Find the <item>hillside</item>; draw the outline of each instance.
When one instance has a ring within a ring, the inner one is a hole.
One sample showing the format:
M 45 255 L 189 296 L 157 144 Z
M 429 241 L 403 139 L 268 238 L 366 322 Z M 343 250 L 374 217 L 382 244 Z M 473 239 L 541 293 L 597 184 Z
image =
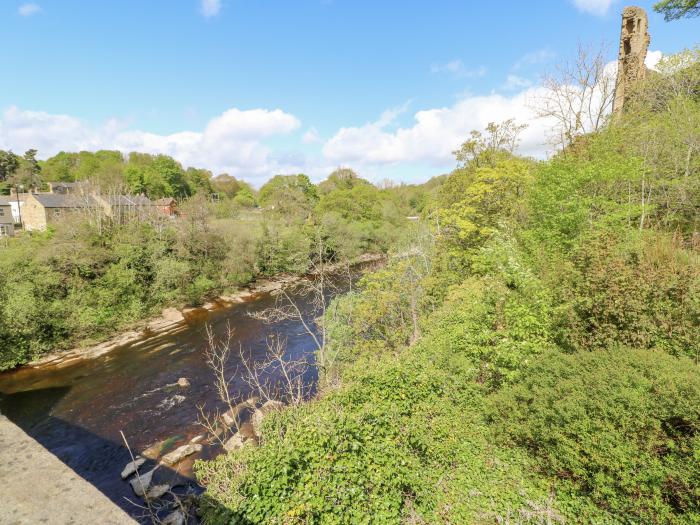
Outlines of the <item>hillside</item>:
M 322 376 L 320 393 L 313 401 L 272 414 L 264 420 L 262 442 L 197 465 L 199 478 L 206 487 L 206 523 L 700 523 L 700 371 L 698 365 L 700 342 L 700 150 L 700 79 L 697 53 L 668 58 L 618 115 L 599 131 L 582 137 L 548 162 L 517 157 L 491 136 L 478 137 L 423 212 L 423 221 L 393 245 L 388 266 L 365 277 L 357 291 L 338 299 L 324 320 L 334 364 Z M 497 134 L 509 130 L 495 125 L 490 132 Z

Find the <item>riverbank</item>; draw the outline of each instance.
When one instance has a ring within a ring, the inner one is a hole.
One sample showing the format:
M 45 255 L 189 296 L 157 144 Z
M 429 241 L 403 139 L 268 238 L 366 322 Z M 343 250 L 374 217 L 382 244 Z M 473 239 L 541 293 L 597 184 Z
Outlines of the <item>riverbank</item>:
M 97 358 L 122 347 L 146 340 L 152 337 L 177 334 L 192 324 L 204 322 L 213 313 L 253 299 L 257 294 L 274 292 L 297 282 L 305 277 L 313 274 L 305 275 L 282 275 L 272 279 L 266 279 L 254 282 L 233 293 L 219 296 L 200 306 L 185 306 L 180 308 L 170 307 L 163 309 L 160 315 L 140 322 L 136 325 L 122 330 L 106 340 L 93 344 L 79 345 L 73 348 L 49 353 L 21 366 L 36 369 L 47 367 L 59 368 L 75 364 L 80 361 Z M 379 254 L 366 254 L 351 262 L 352 266 L 382 261 L 386 256 Z M 335 272 L 341 265 L 331 265 L 326 270 Z

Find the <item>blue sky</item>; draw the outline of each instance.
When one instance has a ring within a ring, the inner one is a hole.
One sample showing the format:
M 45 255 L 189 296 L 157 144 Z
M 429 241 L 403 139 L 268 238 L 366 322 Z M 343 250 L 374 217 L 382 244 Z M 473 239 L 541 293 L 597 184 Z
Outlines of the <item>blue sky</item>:
M 622 3 L 611 0 L 564 0 L 495 2 L 383 0 L 125 0 L 113 1 L 41 0 L 26 2 L 0 1 L 0 49 L 4 49 L 3 80 L 0 86 L 0 147 L 18 151 L 37 146 L 42 158 L 63 150 L 114 148 L 169 153 L 185 164 L 208 167 L 216 173 L 225 171 L 258 184 L 275 173 L 304 171 L 319 180 L 337 165 L 349 165 L 368 178 L 421 181 L 452 167 L 450 152 L 471 129 L 513 116 L 529 120 L 524 108 L 525 92 L 536 87 L 543 71 L 575 51 L 577 43 L 609 42 L 609 59 L 615 59 Z M 651 50 L 671 53 L 698 43 L 700 19 L 668 23 L 650 10 L 651 2 L 640 2 L 650 14 Z M 544 153 L 542 132 L 535 124 L 524 143 L 525 154 Z

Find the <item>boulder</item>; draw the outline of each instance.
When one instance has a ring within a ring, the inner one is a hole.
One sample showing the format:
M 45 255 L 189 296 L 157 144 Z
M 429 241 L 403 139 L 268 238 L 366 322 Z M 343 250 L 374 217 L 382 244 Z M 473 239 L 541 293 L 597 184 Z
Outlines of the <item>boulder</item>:
M 160 522 L 163 525 L 184 525 L 186 517 L 180 510 L 176 510 L 164 517 Z
M 285 406 L 282 402 L 274 400 L 270 400 L 265 403 L 258 409 L 256 409 L 251 418 L 252 427 L 254 432 L 257 437 L 260 437 L 260 428 L 263 420 L 265 416 L 271 412 L 280 410 Z
M 150 471 L 146 473 L 141 473 L 136 476 L 130 483 L 133 490 L 136 495 L 142 498 L 146 493 L 151 483 L 152 478 L 154 473 L 158 466 L 157 466 Z
M 190 382 L 187 378 L 183 377 L 182 377 L 178 379 L 177 384 L 179 387 L 183 388 L 187 388 L 191 386 Z
M 167 484 L 160 484 L 151 487 L 147 492 L 147 499 L 158 499 L 165 495 L 169 491 L 171 487 Z
M 205 439 L 205 435 L 204 434 L 200 434 L 198 435 L 193 437 L 190 441 L 191 444 L 196 444 L 200 442 Z
M 237 425 L 240 421 L 240 414 L 244 411 L 250 409 L 254 409 L 259 397 L 251 397 L 226 411 L 221 416 L 222 421 L 228 428 Z
M 136 472 L 138 468 L 146 462 L 146 458 L 142 457 L 138 457 L 126 465 L 121 473 L 121 479 L 126 479 L 127 478 Z
M 192 443 L 181 446 L 166 455 L 161 459 L 161 463 L 168 465 L 174 465 L 178 463 L 188 456 L 201 451 L 203 447 L 201 444 L 190 444 Z
M 229 439 L 224 443 L 224 449 L 227 451 L 231 451 L 240 449 L 244 447 L 245 445 L 253 442 L 253 440 L 247 437 L 241 433 L 237 432 Z

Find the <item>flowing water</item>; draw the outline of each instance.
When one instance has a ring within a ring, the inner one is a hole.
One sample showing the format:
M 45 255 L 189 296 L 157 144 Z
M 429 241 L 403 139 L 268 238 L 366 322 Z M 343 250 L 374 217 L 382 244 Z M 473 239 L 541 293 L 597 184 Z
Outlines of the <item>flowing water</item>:
M 280 298 L 272 293 L 260 293 L 237 305 L 212 312 L 207 320 L 187 326 L 178 333 L 151 337 L 114 350 L 98 358 L 82 361 L 63 368 L 20 369 L 0 374 L 0 411 L 80 475 L 134 516 L 141 512 L 125 498 L 135 499 L 128 483 L 121 480 L 119 474 L 130 458 L 121 436 L 122 431 L 135 454 L 156 442 L 168 439 L 171 446 L 179 446 L 204 431 L 197 423 L 199 405 L 206 405 L 208 412 L 220 407 L 213 383 L 213 374 L 205 363 L 206 333 L 205 324 L 209 324 L 218 336 L 223 336 L 229 327 L 234 330 L 234 344 L 250 351 L 255 358 L 265 357 L 268 337 L 281 337 L 287 341 L 287 355 L 294 359 L 302 357 L 313 359 L 315 344 L 297 319 L 268 324 L 250 316 L 273 306 Z M 216 446 L 205 446 L 202 453 L 181 463 L 168 481 L 175 477 L 194 485 L 191 467 L 195 457 L 211 457 L 221 452 Z M 234 394 L 249 395 L 249 388 L 240 376 L 234 376 L 230 389 Z M 292 294 L 306 316 L 312 314 L 312 308 L 304 297 L 291 289 Z M 234 354 L 229 363 L 230 373 L 236 374 L 238 357 Z M 183 376 L 191 383 L 187 389 L 174 385 Z M 305 380 L 313 384 L 315 377 L 310 374 Z M 348 280 L 339 289 L 348 290 Z

